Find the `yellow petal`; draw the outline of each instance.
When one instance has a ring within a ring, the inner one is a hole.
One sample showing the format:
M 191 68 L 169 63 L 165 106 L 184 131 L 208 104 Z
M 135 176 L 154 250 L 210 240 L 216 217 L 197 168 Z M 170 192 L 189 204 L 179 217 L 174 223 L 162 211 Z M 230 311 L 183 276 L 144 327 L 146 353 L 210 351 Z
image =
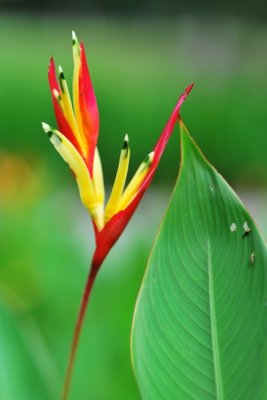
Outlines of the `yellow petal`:
M 93 183 L 95 190 L 97 201 L 104 204 L 105 196 L 104 181 L 102 167 L 101 161 L 98 150 L 96 147 L 95 152 L 94 158 L 93 173 Z
M 112 190 L 105 212 L 105 223 L 119 210 L 119 204 L 124 187 L 127 175 L 130 157 L 130 152 L 128 135 L 125 135 L 123 147 L 121 151 L 118 168 L 114 184 Z
M 84 150 L 83 148 L 82 137 L 78 127 L 77 122 L 75 117 L 71 100 L 67 83 L 61 66 L 60 65 L 58 69 L 59 73 L 59 80 L 61 92 L 60 97 L 60 103 L 62 106 L 63 111 L 66 118 L 82 150 Z
M 98 228 L 102 230 L 103 224 L 103 219 L 99 214 L 99 205 L 97 201 L 96 195 L 93 184 L 91 180 L 89 172 L 83 159 L 79 153 L 69 140 L 57 130 L 53 129 L 47 124 L 43 123 L 42 125 L 44 130 L 48 135 L 51 141 L 55 148 L 69 166 L 73 172 L 76 178 L 82 202 L 89 211 Z
M 80 46 L 77 38 L 74 31 L 73 33 L 72 31 L 72 35 L 73 57 L 74 64 L 73 77 L 73 98 L 74 110 L 77 123 L 79 131 L 82 137 L 84 137 L 83 129 L 82 118 L 80 111 L 79 102 L 79 77 L 81 65 L 80 54 Z
M 98 215 L 98 219 L 104 222 L 104 206 L 105 196 L 104 183 L 102 167 L 101 161 L 98 150 L 96 147 L 95 152 L 94 158 L 93 173 L 93 178 L 92 183 L 93 181 L 94 189 L 96 194 L 96 198 L 98 206 L 98 210 L 97 211 Z M 102 225 L 101 228 L 103 227 Z
M 138 193 L 138 190 L 141 184 L 145 178 L 147 174 L 154 157 L 154 152 L 151 152 L 142 163 L 138 169 L 134 176 L 128 185 L 123 194 L 119 203 L 119 210 L 122 210 L 126 208 Z

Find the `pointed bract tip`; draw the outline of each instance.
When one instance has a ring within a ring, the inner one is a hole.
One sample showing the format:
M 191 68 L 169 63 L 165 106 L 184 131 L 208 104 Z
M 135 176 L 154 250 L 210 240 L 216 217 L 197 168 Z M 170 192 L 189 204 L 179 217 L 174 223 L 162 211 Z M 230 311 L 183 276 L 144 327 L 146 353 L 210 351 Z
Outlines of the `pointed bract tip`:
M 155 152 L 153 151 L 149 153 L 148 156 L 149 160 L 152 161 L 154 157 Z
M 190 85 L 186 87 L 185 92 L 187 94 L 189 94 L 194 86 L 195 86 L 195 83 L 191 83 Z
M 194 85 L 194 83 L 191 83 L 190 85 L 186 87 L 184 91 L 179 97 L 178 101 L 176 105 L 176 111 L 178 114 L 177 118 L 179 119 L 179 117 L 180 109 L 184 101 L 187 97 L 188 95 L 191 91 Z
M 55 135 L 58 139 L 59 139 L 54 130 L 51 126 L 46 123 L 42 122 L 42 127 L 44 131 L 48 136 L 50 138 Z
M 127 133 L 124 138 L 124 140 L 122 150 L 126 150 L 126 152 L 125 156 L 127 156 L 129 147 L 129 139 Z
M 58 68 L 58 72 L 60 76 L 62 73 L 64 77 L 64 75 L 63 70 L 61 66 L 59 64 Z
M 75 31 L 72 31 L 72 39 L 73 45 L 78 42 L 78 41 Z
M 42 122 L 42 124 L 41 124 L 43 129 L 45 132 L 46 133 L 50 132 L 51 130 L 51 129 L 50 125 L 46 124 L 48 123 Z
M 145 164 L 145 168 L 148 168 L 151 164 L 153 160 L 155 152 L 153 151 L 149 153 L 145 159 L 143 163 Z
M 48 72 L 50 73 L 52 69 L 53 67 L 54 69 L 54 65 L 55 65 L 53 56 L 51 56 L 50 59 L 48 67 Z
M 51 127 L 51 126 L 46 123 L 42 122 L 42 127 L 44 131 L 48 136 L 50 139 L 53 134 L 53 131 Z

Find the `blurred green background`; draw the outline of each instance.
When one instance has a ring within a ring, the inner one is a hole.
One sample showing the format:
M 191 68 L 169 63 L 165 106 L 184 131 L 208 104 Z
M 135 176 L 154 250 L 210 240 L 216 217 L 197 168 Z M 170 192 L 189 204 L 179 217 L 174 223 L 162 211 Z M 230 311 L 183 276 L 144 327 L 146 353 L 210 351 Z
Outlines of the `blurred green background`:
M 267 29 L 259 7 L 254 19 L 248 19 L 246 2 L 238 15 L 238 1 L 215 14 L 209 7 L 193 12 L 195 3 L 183 5 L 179 14 L 179 3 L 169 0 L 163 4 L 141 1 L 132 10 L 119 2 L 101 2 L 102 8 L 93 2 L 92 10 L 81 0 L 74 11 L 68 1 L 65 9 L 57 1 L 54 12 L 49 1 L 32 4 L 21 1 L 10 3 L 6 0 L 0 4 L 0 47 L 1 51 L 0 74 L 0 244 L 0 400 L 50 400 L 59 399 L 75 320 L 93 249 L 93 236 L 89 217 L 80 203 L 75 182 L 66 165 L 51 146 L 41 128 L 41 120 L 55 125 L 47 81 L 47 69 L 50 56 L 54 55 L 56 63 L 62 65 L 70 82 L 72 71 L 71 30 L 75 30 L 79 39 L 84 40 L 100 112 L 101 126 L 99 145 L 107 187 L 113 182 L 124 133 L 129 134 L 132 153 L 130 175 L 152 149 L 179 95 L 190 82 L 197 84 L 183 107 L 182 115 L 190 131 L 206 155 L 240 195 L 267 238 L 266 180 L 267 175 Z M 123 236 L 108 257 L 98 277 L 86 318 L 76 362 L 70 399 L 83 400 L 135 400 L 139 398 L 130 363 L 129 338 L 134 305 L 151 246 L 174 184 L 180 162 L 178 127 L 164 155 L 150 190 Z

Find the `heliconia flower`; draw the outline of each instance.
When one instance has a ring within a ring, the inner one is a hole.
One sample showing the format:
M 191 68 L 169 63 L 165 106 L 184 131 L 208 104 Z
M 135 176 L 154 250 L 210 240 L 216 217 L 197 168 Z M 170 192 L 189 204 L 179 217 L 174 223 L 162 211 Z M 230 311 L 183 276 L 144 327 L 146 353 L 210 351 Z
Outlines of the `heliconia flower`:
M 79 43 L 73 31 L 72 36 L 74 68 L 73 77 L 72 100 L 62 68 L 58 67 L 58 79 L 53 58 L 51 58 L 48 72 L 49 82 L 58 130 L 45 123 L 42 124 L 44 130 L 47 134 L 55 148 L 69 166 L 75 176 L 78 186 L 81 200 L 91 216 L 94 228 L 96 245 L 75 331 L 68 368 L 63 399 L 67 397 L 72 367 L 81 327 L 91 288 L 98 270 L 106 256 L 125 228 L 152 179 L 175 124 L 179 116 L 180 107 L 194 85 L 188 86 L 180 97 L 155 147 L 144 160 L 127 186 L 126 181 L 130 157 L 130 151 L 128 134 L 124 139 L 114 184 L 108 200 L 105 206 L 105 198 L 104 183 L 101 162 L 97 147 L 97 142 L 99 130 L 99 114 L 96 99 L 89 72 L 83 42 Z

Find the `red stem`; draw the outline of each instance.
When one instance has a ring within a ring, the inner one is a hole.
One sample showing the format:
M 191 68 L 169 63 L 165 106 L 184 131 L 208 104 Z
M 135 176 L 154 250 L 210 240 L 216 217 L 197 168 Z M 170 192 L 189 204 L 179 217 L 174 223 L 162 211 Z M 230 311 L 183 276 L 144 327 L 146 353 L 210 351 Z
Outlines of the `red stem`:
M 65 379 L 62 400 L 67 400 L 69 392 L 72 375 L 74 364 L 76 354 L 79 340 L 81 331 L 83 325 L 85 314 L 93 285 L 98 271 L 103 261 L 103 258 L 101 261 L 95 257 L 96 253 L 92 260 L 90 271 L 88 277 L 84 291 L 82 301 L 80 307 L 79 312 L 74 331 L 71 347 L 68 363 Z

